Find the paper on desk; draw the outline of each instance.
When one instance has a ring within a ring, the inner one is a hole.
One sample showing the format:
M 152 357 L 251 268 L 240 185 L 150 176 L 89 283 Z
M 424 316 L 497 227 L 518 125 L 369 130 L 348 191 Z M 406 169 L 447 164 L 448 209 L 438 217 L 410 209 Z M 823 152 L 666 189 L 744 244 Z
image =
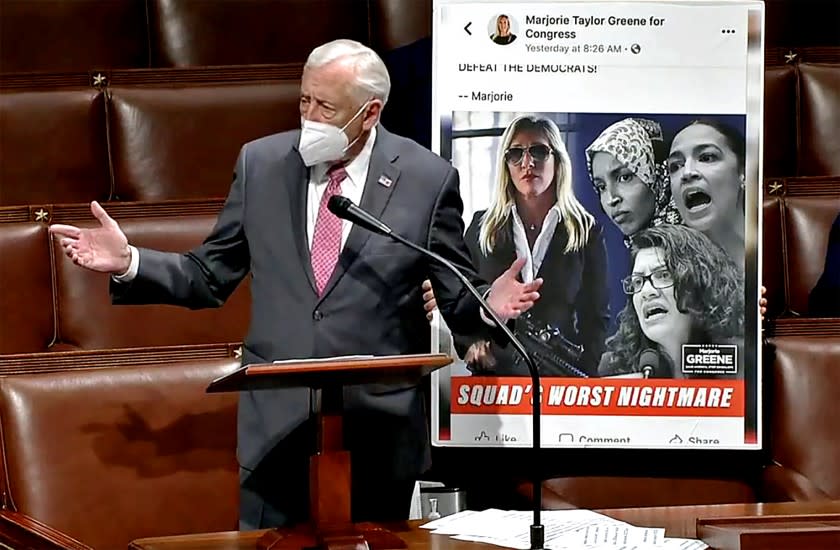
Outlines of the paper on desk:
M 508 511 L 496 509 L 489 509 L 484 511 L 462 516 L 446 523 L 435 523 L 434 534 L 461 536 L 472 536 L 502 540 L 508 540 L 516 548 L 522 546 L 526 549 L 530 547 L 529 540 L 530 526 L 532 522 L 532 512 L 522 511 Z M 596 522 L 607 521 L 623 525 L 627 525 L 592 511 L 577 509 L 573 510 L 542 512 L 542 522 L 544 527 L 546 540 L 576 531 Z
M 464 510 L 459 512 L 433 520 L 420 526 L 422 529 L 441 529 L 450 524 L 457 523 L 472 515 L 478 514 L 481 512 L 470 510 Z
M 703 541 L 691 539 L 663 538 L 661 542 L 657 544 L 648 543 L 636 544 L 611 544 L 591 546 L 587 545 L 583 546 L 570 540 L 556 541 L 547 541 L 544 546 L 549 550 L 704 550 L 710 548 Z M 500 546 L 525 549 L 530 548 L 530 544 L 524 544 L 518 543 L 514 546 L 511 541 L 477 536 L 455 536 L 454 539 L 474 542 L 478 542 Z
M 545 547 L 554 550 L 632 550 L 650 550 L 663 548 L 664 529 L 635 527 L 630 525 L 601 522 L 584 525 L 567 523 L 559 529 L 546 530 Z M 520 532 L 499 536 L 458 535 L 453 538 L 461 540 L 470 540 L 474 542 L 484 542 L 524 550 L 530 549 L 530 532 Z M 545 521 L 544 525 L 548 527 L 550 521 Z M 679 550 L 679 546 L 670 548 Z
M 669 539 L 664 537 L 665 529 L 637 527 L 589 510 L 575 510 L 543 511 L 541 520 L 545 530 L 545 547 L 554 550 L 700 550 L 707 547 L 703 542 L 685 539 Z M 466 511 L 424 524 L 422 528 L 433 529 L 433 534 L 452 535 L 454 539 L 484 543 L 525 550 L 530 549 L 530 527 L 533 518 L 531 512 L 491 509 L 480 512 Z
M 659 545 L 664 538 L 665 528 L 640 528 L 626 524 L 603 521 L 598 523 L 587 525 L 579 532 L 582 537 L 581 544 L 593 547 L 607 547 L 611 548 L 641 545 Z
M 530 523 L 531 513 L 520 511 L 507 511 L 496 509 L 488 509 L 483 511 L 463 515 L 455 520 L 437 525 L 434 529 L 434 534 L 455 535 L 472 535 L 484 537 L 502 537 L 510 533 L 516 533 L 523 530 L 528 530 Z
M 649 542 L 654 543 L 664 538 L 664 529 L 649 529 L 637 528 L 592 511 L 576 509 L 577 510 L 547 511 L 542 514 L 546 546 L 553 548 L 582 548 L 612 541 L 620 541 L 624 543 Z M 435 523 L 435 534 L 453 535 L 455 539 L 477 541 L 526 550 L 530 547 L 530 528 L 533 513 L 524 511 L 507 511 L 495 509 L 490 509 L 482 512 L 463 516 L 445 524 Z
M 710 548 L 707 544 L 701 540 L 694 539 L 674 538 L 665 538 L 659 548 L 666 550 L 704 550 Z
M 618 545 L 609 544 L 605 545 L 590 546 L 582 547 L 586 550 L 704 550 L 709 548 L 707 544 L 700 540 L 693 539 L 671 538 L 666 537 L 656 544 L 642 543 L 644 544 Z M 552 550 L 556 550 L 556 547 L 549 546 Z

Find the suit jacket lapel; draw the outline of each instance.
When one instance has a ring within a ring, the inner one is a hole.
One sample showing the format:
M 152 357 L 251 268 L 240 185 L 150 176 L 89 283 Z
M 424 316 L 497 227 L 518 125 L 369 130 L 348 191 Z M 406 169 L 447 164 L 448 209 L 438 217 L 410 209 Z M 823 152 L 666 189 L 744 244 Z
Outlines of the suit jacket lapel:
M 551 240 L 546 251 L 546 253 L 536 277 L 543 277 L 544 281 L 548 279 L 547 275 L 556 272 L 562 272 L 564 269 L 559 269 L 562 263 L 564 263 L 566 255 L 563 253 L 568 241 L 568 236 L 562 220 L 558 222 Z
M 517 257 L 513 234 L 513 219 L 508 219 L 501 231 L 500 238 L 497 239 L 493 252 L 487 259 L 491 266 L 487 274 L 481 273 L 487 278 L 493 280 L 499 276 L 510 267 Z
M 395 149 L 393 136 L 380 125 L 377 129 L 377 136 L 371 154 L 367 177 L 359 206 L 377 218 L 381 218 L 400 176 L 400 170 L 395 163 L 398 158 L 398 154 Z M 371 233 L 366 229 L 354 225 L 351 229 L 344 247 L 339 257 L 338 263 L 321 297 L 326 297 L 360 254 Z
M 310 251 L 308 246 L 306 214 L 307 208 L 307 194 L 309 173 L 300 156 L 295 146 L 285 160 L 285 165 L 282 173 L 290 175 L 285 182 L 289 199 L 289 208 L 291 215 L 291 224 L 298 255 L 300 261 L 309 283 L 314 292 L 316 290 L 314 276 L 311 265 Z

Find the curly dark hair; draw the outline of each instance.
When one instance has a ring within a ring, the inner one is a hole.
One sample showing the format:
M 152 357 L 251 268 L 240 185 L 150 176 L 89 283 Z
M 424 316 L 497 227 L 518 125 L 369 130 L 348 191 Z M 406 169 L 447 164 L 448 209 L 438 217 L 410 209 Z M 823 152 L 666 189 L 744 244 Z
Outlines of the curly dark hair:
M 678 311 L 691 316 L 693 323 L 692 332 L 689 343 L 721 343 L 744 337 L 744 278 L 741 271 L 724 250 L 699 231 L 685 226 L 675 225 L 662 225 L 637 232 L 632 238 L 631 251 L 633 262 L 641 249 L 660 248 L 664 251 L 664 261 L 674 280 L 674 291 Z M 643 332 L 631 297 L 618 317 L 619 327 L 615 334 L 607 340 L 606 345 L 609 361 L 602 369 L 602 375 L 638 372 L 639 357 L 644 349 L 655 346 Z

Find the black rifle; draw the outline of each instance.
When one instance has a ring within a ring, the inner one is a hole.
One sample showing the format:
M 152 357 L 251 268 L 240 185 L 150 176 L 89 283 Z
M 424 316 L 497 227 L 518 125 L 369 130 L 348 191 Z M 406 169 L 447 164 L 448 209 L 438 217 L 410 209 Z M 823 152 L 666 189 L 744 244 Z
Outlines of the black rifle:
M 585 348 L 567 339 L 560 329 L 548 323 L 539 322 L 528 312 L 518 319 L 516 332 L 520 337 L 523 345 L 539 367 L 541 376 L 562 377 L 575 377 L 588 378 L 587 374 L 577 367 Z M 523 361 L 517 355 L 514 359 L 514 364 L 519 364 Z

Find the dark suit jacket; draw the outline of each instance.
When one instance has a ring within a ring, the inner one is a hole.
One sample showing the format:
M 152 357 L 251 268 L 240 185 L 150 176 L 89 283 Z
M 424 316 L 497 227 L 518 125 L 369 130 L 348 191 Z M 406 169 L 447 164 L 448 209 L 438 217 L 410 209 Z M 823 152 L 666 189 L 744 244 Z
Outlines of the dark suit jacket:
M 573 253 L 564 253 L 568 235 L 561 220 L 556 229 L 538 273 L 544 280 L 539 299 L 530 312 L 534 319 L 558 327 L 569 340 L 585 347 L 578 368 L 592 376 L 596 375 L 598 363 L 603 350 L 609 319 L 609 290 L 607 284 L 607 260 L 602 228 L 596 224 L 591 230 L 589 240 L 583 248 Z M 472 260 L 484 280 L 493 280 L 506 270 L 517 257 L 513 237 L 512 220 L 505 225 L 492 253 L 485 257 L 479 246 L 480 221 L 484 211 L 475 214 L 465 236 Z M 511 345 L 503 349 L 494 344 L 491 348 L 497 364 L 496 375 L 528 375 L 526 367 L 513 364 L 515 351 Z M 460 351 L 464 351 L 471 338 L 459 335 L 456 339 Z M 525 323 L 517 323 L 518 331 Z
M 353 226 L 323 297 L 316 294 L 308 249 L 305 212 L 308 172 L 297 150 L 299 131 L 290 131 L 247 143 L 240 152 L 229 196 L 212 233 L 201 246 L 184 255 L 141 249 L 138 277 L 128 285 L 112 284 L 115 303 L 170 303 L 195 308 L 220 306 L 249 272 L 253 308 L 243 353 L 243 363 L 352 354 L 400 354 L 429 352 L 430 331 L 423 307 L 421 284 L 426 275 L 432 280 L 441 312 L 449 325 L 465 331 L 484 330 L 477 303 L 449 272 L 406 247 Z M 379 126 L 361 206 L 407 238 L 444 256 L 478 283 L 463 238 L 462 204 L 457 171 L 447 162 L 413 142 L 390 133 Z M 395 479 L 412 478 L 430 467 L 430 453 L 424 401 L 416 383 L 396 387 L 377 385 L 346 388 L 345 442 L 354 453 L 353 467 Z M 240 395 L 238 417 L 238 458 L 243 468 L 253 471 L 280 442 L 307 418 L 311 403 L 308 389 L 250 391 Z M 297 448 L 272 453 L 273 460 L 289 458 L 290 453 L 306 454 L 310 449 Z M 392 180 L 390 187 L 377 183 L 382 175 Z M 299 470 L 288 475 L 302 476 Z

